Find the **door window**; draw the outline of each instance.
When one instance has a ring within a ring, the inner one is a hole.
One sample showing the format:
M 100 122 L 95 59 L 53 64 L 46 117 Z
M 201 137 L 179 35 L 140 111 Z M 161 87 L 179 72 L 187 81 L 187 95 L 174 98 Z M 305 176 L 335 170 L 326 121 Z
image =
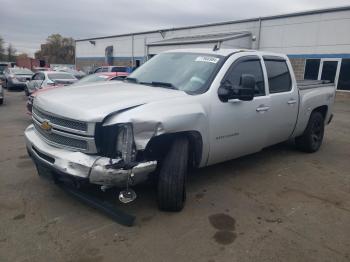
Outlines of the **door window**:
M 334 84 L 335 80 L 337 70 L 338 62 L 338 61 L 324 61 L 323 64 L 322 72 L 321 76 L 321 80 L 327 80 Z
M 304 79 L 307 80 L 316 80 L 318 79 L 319 69 L 321 61 L 320 59 L 307 59 L 306 62 L 305 66 Z
M 343 59 L 341 65 L 341 66 L 338 83 L 338 89 L 343 90 L 350 90 L 350 59 Z
M 290 75 L 288 67 L 286 61 L 282 60 L 270 60 L 264 59 L 265 63 L 267 72 L 269 85 L 269 89 L 270 93 L 274 93 L 287 92 L 291 90 L 292 88 L 292 84 Z
M 255 96 L 264 96 L 265 94 L 265 90 L 264 79 L 261 64 L 259 59 L 258 58 L 255 58 L 251 59 L 239 62 L 236 64 L 234 64 L 228 76 L 225 80 L 229 80 L 233 87 L 242 85 L 241 84 L 241 78 L 242 74 L 249 74 L 254 75 L 256 81 L 255 90 Z
M 43 80 L 44 78 L 40 75 L 42 74 L 38 73 L 34 75 L 33 80 Z

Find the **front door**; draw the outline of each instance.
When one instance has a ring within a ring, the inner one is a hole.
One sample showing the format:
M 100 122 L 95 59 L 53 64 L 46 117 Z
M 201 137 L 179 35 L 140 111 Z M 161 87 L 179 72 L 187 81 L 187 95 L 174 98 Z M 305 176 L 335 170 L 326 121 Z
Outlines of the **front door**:
M 266 95 L 265 84 L 262 67 L 261 58 L 253 55 L 238 54 L 230 58 L 234 61 L 227 73 L 224 77 L 224 81 L 229 80 L 232 86 L 239 86 L 242 74 L 251 74 L 255 76 L 256 81 L 255 96 L 252 101 L 241 101 L 237 99 L 230 100 L 227 102 L 221 102 L 216 92 L 213 96 L 210 114 L 210 151 L 208 164 L 212 164 L 231 159 L 258 151 L 262 149 L 266 143 L 267 129 L 270 105 L 270 98 Z

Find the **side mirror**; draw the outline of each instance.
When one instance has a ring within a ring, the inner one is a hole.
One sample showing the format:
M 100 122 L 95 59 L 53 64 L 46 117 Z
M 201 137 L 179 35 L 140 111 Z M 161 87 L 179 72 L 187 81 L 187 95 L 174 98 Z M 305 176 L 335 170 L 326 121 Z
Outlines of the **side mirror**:
M 238 99 L 244 101 L 249 101 L 253 100 L 255 92 L 255 87 L 256 81 L 254 75 L 248 74 L 242 74 L 241 77 L 239 86 L 236 86 L 232 85 L 230 81 L 226 80 L 223 82 L 218 90 L 218 95 L 220 99 L 222 102 L 226 102 L 230 99 Z
M 241 79 L 241 85 L 239 89 L 239 99 L 243 101 L 249 101 L 253 100 L 255 92 L 255 88 L 256 82 L 254 75 L 248 74 L 242 74 Z

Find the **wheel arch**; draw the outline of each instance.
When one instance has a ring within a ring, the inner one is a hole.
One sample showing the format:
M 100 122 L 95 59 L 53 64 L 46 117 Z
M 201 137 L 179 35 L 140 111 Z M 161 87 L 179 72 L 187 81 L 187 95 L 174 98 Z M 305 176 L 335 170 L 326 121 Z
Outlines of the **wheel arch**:
M 321 113 L 324 119 L 326 119 L 327 114 L 328 110 L 328 106 L 327 105 L 323 105 L 321 106 L 320 106 L 314 109 L 313 110 L 310 115 L 311 116 L 312 113 L 317 112 Z M 310 119 L 310 117 L 308 118 Z
M 145 158 L 150 159 L 154 158 L 159 160 L 164 156 L 175 139 L 179 137 L 186 137 L 189 142 L 189 167 L 194 168 L 199 167 L 202 160 L 203 146 L 203 139 L 201 133 L 198 131 L 191 130 L 193 131 L 184 131 L 172 133 L 162 134 L 158 136 L 152 137 L 148 143 L 143 153 Z

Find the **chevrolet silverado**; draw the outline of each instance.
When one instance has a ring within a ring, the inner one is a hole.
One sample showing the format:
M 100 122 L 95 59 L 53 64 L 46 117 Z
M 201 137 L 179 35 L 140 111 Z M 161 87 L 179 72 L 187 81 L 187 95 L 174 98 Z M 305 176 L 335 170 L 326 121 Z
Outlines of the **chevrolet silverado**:
M 256 152 L 274 144 L 291 139 L 295 140 L 296 147 L 305 152 L 316 152 L 321 146 L 324 133 L 324 127 L 331 121 L 335 92 L 334 84 L 318 81 L 303 81 L 297 84 L 290 61 L 286 55 L 250 50 L 221 49 L 217 50 L 203 49 L 171 50 L 157 55 L 144 64 L 122 82 L 109 82 L 81 87 L 77 86 L 65 87 L 42 93 L 34 99 L 33 112 L 33 123 L 25 131 L 26 144 L 29 154 L 36 164 L 39 175 L 68 179 L 79 185 L 85 182 L 100 185 L 102 190 L 111 187 L 128 187 L 144 181 L 150 177 L 155 178 L 158 204 L 161 210 L 178 211 L 183 208 L 186 196 L 186 176 L 190 168 L 200 168 Z M 124 198 L 133 198 L 131 191 L 126 191 Z

